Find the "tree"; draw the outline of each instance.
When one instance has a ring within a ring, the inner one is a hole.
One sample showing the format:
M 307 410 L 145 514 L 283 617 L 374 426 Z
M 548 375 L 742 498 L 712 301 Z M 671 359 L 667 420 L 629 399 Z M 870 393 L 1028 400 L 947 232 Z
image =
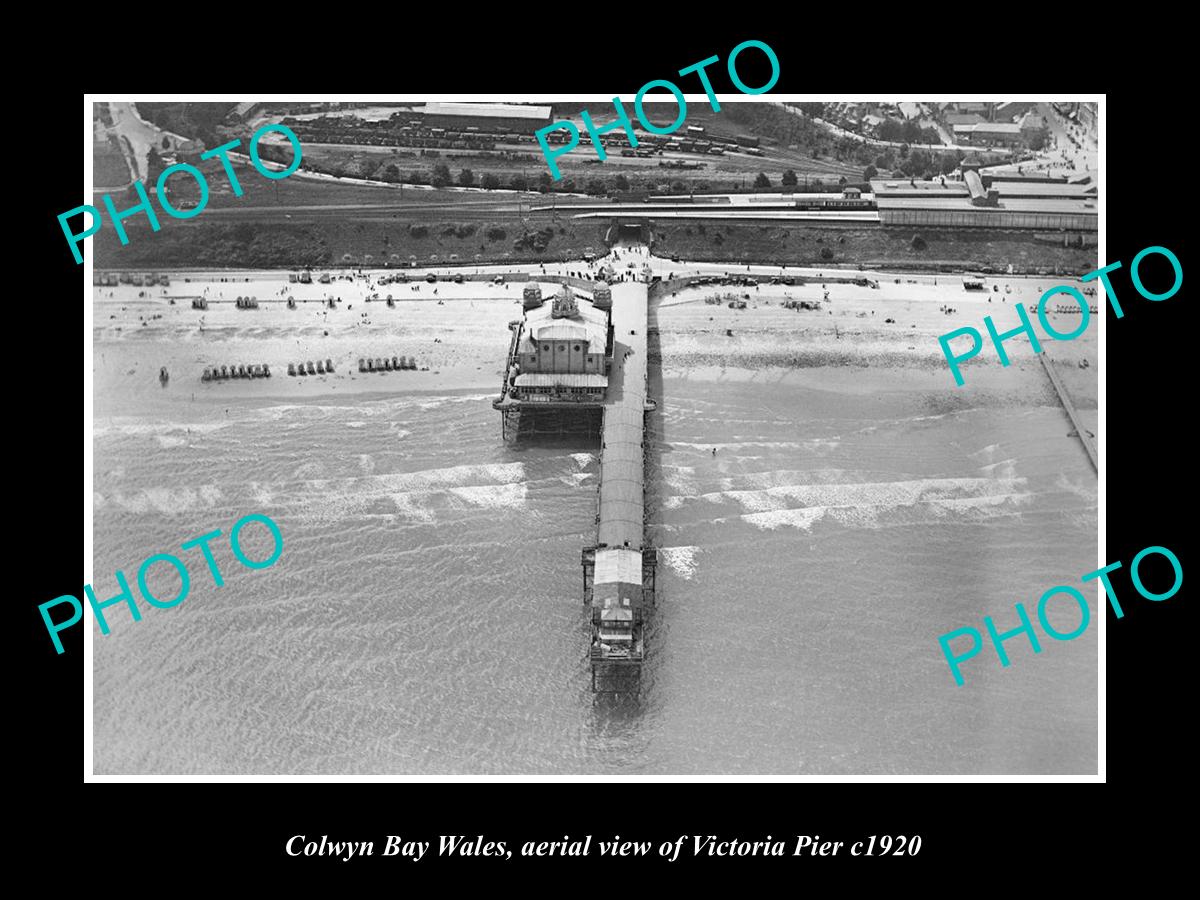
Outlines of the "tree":
M 432 168 L 431 181 L 432 186 L 438 188 L 448 186 L 451 182 L 451 176 L 449 168 L 445 163 L 438 163 Z
M 523 174 L 516 173 L 512 177 L 510 183 L 510 187 L 515 190 L 522 191 L 526 190 L 528 186 L 527 180 Z
M 483 175 L 481 184 L 484 189 L 493 190 L 500 188 L 501 183 L 497 175 L 493 173 L 489 172 Z
M 553 180 L 548 172 L 541 172 L 538 179 L 538 190 L 543 193 L 548 192 L 552 189 Z
M 792 169 L 788 169 L 782 174 L 781 184 L 784 186 L 794 186 L 798 184 L 798 179 L 795 173 Z
M 465 187 L 473 186 L 475 182 L 475 176 L 471 169 L 467 168 L 463 168 L 460 172 L 457 180 L 459 185 Z
M 606 191 L 604 184 L 599 178 L 593 178 L 588 181 L 585 187 L 585 193 L 592 195 L 604 195 Z
M 394 183 L 398 182 L 400 178 L 400 173 L 397 165 L 393 163 L 389 163 L 382 170 L 379 176 L 384 182 Z
M 907 156 L 909 152 L 909 145 L 906 143 L 902 143 L 899 149 L 899 154 L 902 159 Z
M 765 173 L 759 173 L 754 181 L 753 186 L 760 189 L 768 188 L 772 185 L 768 177 Z
M 824 112 L 824 103 L 800 103 L 799 107 L 807 116 L 814 117 L 821 117 Z
M 614 188 L 618 191 L 628 191 L 630 188 L 630 184 L 628 178 L 623 174 L 617 174 L 613 180 Z
M 877 168 L 873 165 L 869 165 L 864 169 L 863 176 L 863 181 L 869 181 L 877 176 L 878 174 Z
M 839 185 L 844 185 L 847 183 L 847 179 L 844 175 L 839 177 L 839 182 L 838 180 Z

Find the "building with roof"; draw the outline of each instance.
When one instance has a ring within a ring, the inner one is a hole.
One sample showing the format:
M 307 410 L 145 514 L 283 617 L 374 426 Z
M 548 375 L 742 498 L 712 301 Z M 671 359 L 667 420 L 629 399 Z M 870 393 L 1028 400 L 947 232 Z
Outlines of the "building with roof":
M 524 297 L 525 317 L 515 324 L 504 391 L 496 407 L 527 404 L 573 404 L 602 402 L 608 385 L 608 372 L 612 361 L 611 292 L 596 302 L 576 294 L 565 283 L 548 303 L 541 300 L 541 290 L 534 284 L 526 288 Z
M 871 181 L 881 225 L 886 226 L 967 227 L 1040 230 L 1097 231 L 1098 213 L 1095 195 L 1086 193 L 1086 186 L 1065 183 L 1028 185 L 1017 182 L 992 181 L 986 188 L 977 172 L 972 169 L 967 171 L 963 182 L 924 182 L 876 180 Z M 977 178 L 981 184 L 971 184 Z
M 1018 146 L 1024 141 L 1020 127 L 1015 123 L 980 122 L 971 124 L 954 125 L 952 130 L 956 143 L 975 144 L 985 146 Z
M 958 125 L 971 125 L 980 123 L 985 121 L 983 117 L 975 113 L 958 113 L 948 112 L 943 115 L 943 124 L 949 128 L 953 128 Z
M 550 106 L 513 104 L 453 102 L 428 102 L 420 111 L 423 115 L 423 122 L 426 126 L 449 128 L 459 130 L 473 123 L 496 130 L 517 131 L 535 130 L 549 124 L 552 110 Z
M 1037 107 L 1037 103 L 1030 101 L 1018 101 L 1016 102 L 1005 102 L 997 104 L 993 112 L 993 119 L 998 122 L 1014 122 L 1021 116 Z

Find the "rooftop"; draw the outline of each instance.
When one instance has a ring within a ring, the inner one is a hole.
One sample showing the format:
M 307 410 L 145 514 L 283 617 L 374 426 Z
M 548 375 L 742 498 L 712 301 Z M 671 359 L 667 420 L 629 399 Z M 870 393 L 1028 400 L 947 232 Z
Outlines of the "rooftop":
M 998 122 L 994 123 L 978 122 L 974 124 L 957 124 L 952 127 L 955 134 L 1003 134 L 1017 136 L 1021 133 L 1018 124 Z
M 533 340 L 588 340 L 591 353 L 603 353 L 607 343 L 608 317 L 604 311 L 596 309 L 590 301 L 581 295 L 576 295 L 578 315 L 570 318 L 553 318 L 552 313 L 552 303 L 546 303 L 539 307 L 526 311 L 524 331 L 519 352 L 534 353 Z
M 877 196 L 877 203 L 880 210 L 895 209 L 929 209 L 970 211 L 1025 212 L 1096 214 L 1097 210 L 1094 199 L 1001 197 L 997 207 L 973 207 L 966 196 L 955 197 L 945 196 L 913 197 Z

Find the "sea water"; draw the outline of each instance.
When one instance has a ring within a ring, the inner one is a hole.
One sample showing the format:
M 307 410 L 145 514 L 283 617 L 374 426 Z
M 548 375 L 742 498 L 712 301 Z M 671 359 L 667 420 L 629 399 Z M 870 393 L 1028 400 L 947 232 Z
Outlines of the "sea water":
M 1096 480 L 1057 408 L 1037 405 L 935 411 L 919 392 L 861 396 L 814 388 L 777 391 L 759 385 L 702 383 L 668 378 L 649 434 L 648 535 L 663 552 L 640 697 L 596 699 L 591 692 L 579 551 L 594 541 L 598 446 L 584 439 L 537 446 L 504 444 L 490 395 L 468 392 L 186 410 L 187 417 L 105 417 L 95 428 L 95 589 L 101 599 L 117 593 L 113 570 L 132 572 L 146 557 L 257 511 L 279 523 L 286 546 L 273 568 L 252 572 L 235 563 L 225 537 L 213 544 L 226 585 L 213 587 L 197 550 L 187 552 L 193 591 L 176 609 L 149 609 L 136 624 L 121 607 L 110 608 L 111 635 L 94 632 L 94 750 L 96 774 L 611 774 L 1086 773 L 1096 766 L 1096 625 L 1070 644 L 1043 638 L 1038 656 L 1022 636 L 1007 642 L 1012 665 L 1002 669 L 989 647 L 964 666 L 966 685 L 956 687 L 937 642 L 938 635 L 993 615 L 1002 630 L 1016 625 L 1015 601 L 1030 609 L 1044 590 L 1096 568 Z

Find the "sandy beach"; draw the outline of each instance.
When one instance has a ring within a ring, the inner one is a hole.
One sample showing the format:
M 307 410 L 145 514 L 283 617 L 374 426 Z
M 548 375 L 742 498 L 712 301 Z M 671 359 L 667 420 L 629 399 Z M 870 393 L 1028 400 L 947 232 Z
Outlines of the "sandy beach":
M 96 415 L 145 413 L 182 402 L 219 403 L 406 392 L 498 389 L 508 337 L 507 322 L 521 317 L 521 283 L 449 282 L 378 285 L 382 272 L 345 272 L 326 285 L 289 283 L 286 272 L 173 273 L 170 287 L 94 287 Z M 1028 396 L 1051 390 L 1024 336 L 1006 343 L 1013 364 L 1003 368 L 986 337 L 983 353 L 963 366 L 966 385 L 957 388 L 936 337 L 966 325 L 984 332 L 983 317 L 991 314 L 1002 331 L 1018 325 L 1014 304 L 1030 305 L 1063 279 L 994 276 L 983 291 L 966 291 L 954 277 L 863 273 L 878 280 L 879 289 L 839 283 L 748 287 L 690 287 L 663 297 L 657 306 L 665 376 L 705 380 L 748 379 L 772 384 L 832 377 L 843 390 L 867 392 L 905 380 L 925 390 L 945 387 L 948 406 L 972 402 L 981 394 Z M 1098 314 L 1094 314 L 1086 332 L 1074 341 L 1042 340 L 1079 408 L 1095 409 Z M 205 366 L 269 364 L 272 378 L 201 382 Z M 359 373 L 359 357 L 414 356 L 421 371 Z M 334 375 L 288 377 L 287 364 L 332 359 Z M 655 260 L 656 267 L 679 272 L 742 272 L 737 266 L 686 265 Z M 1064 333 L 1078 325 L 1079 314 L 1050 313 L 1050 323 Z M 703 302 L 716 294 L 747 299 L 745 311 Z M 795 311 L 782 307 L 787 300 L 817 301 L 821 309 Z M 545 266 L 548 274 L 579 270 L 583 263 Z M 494 274 L 517 268 L 475 266 L 460 271 Z M 238 296 L 255 296 L 258 309 L 237 309 Z M 165 388 L 158 381 L 159 368 L 166 367 L 171 377 Z M 195 296 L 208 299 L 208 310 L 192 309 Z M 835 377 L 814 369 L 853 370 Z M 753 267 L 753 272 L 780 272 L 768 267 Z M 543 293 L 558 289 L 547 281 Z

